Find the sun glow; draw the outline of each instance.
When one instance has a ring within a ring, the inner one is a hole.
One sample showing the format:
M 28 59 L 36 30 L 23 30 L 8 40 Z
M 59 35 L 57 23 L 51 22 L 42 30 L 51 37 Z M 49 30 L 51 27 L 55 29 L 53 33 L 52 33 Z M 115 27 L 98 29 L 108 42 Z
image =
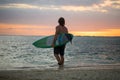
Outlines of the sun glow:
M 73 31 L 70 33 L 72 33 L 77 36 L 120 36 L 120 29 L 107 29 L 109 30 L 97 31 Z
M 0 35 L 50 35 L 54 34 L 55 30 L 54 27 L 46 26 L 40 26 L 30 25 L 16 24 L 0 24 Z M 120 36 L 120 29 L 105 29 L 107 30 L 95 31 L 70 31 L 70 33 L 74 34 L 76 36 Z

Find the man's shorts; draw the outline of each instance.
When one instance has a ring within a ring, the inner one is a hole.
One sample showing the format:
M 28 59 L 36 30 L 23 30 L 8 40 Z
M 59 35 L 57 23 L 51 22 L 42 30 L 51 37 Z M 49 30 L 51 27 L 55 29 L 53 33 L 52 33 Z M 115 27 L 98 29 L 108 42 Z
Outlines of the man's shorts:
M 64 56 L 65 45 L 61 45 L 63 46 L 54 47 L 54 54 L 61 54 L 59 55 Z

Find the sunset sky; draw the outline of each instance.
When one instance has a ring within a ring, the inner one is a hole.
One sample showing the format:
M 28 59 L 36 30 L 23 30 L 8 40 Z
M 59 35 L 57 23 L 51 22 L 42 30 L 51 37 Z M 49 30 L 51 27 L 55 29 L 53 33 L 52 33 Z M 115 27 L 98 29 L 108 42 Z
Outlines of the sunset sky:
M 64 17 L 66 21 L 66 27 L 68 27 L 70 33 L 75 34 L 73 35 L 88 36 L 120 36 L 120 0 L 0 0 L 0 35 L 49 35 L 54 34 L 55 30 L 55 28 L 58 24 L 57 20 L 58 22 L 59 17 Z

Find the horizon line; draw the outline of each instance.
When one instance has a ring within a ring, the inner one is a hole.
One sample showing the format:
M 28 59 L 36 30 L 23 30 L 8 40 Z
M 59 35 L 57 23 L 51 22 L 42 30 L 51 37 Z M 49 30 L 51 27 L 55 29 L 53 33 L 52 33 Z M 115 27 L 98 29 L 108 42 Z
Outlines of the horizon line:
M 15 34 L 17 35 L 13 34 L 0 34 L 0 36 L 50 36 L 55 34 L 45 35 L 21 35 Z M 82 35 L 84 36 L 80 35 L 74 35 L 73 33 L 73 36 L 78 37 L 120 37 L 120 36 L 97 36 L 85 35 L 86 36 Z

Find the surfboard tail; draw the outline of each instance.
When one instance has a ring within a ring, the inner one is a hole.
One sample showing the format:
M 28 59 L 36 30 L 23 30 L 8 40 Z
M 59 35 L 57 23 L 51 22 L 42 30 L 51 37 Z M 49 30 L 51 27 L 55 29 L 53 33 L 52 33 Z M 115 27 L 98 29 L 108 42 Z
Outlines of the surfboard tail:
M 66 34 L 67 37 L 71 44 L 72 44 L 73 35 L 71 34 Z

